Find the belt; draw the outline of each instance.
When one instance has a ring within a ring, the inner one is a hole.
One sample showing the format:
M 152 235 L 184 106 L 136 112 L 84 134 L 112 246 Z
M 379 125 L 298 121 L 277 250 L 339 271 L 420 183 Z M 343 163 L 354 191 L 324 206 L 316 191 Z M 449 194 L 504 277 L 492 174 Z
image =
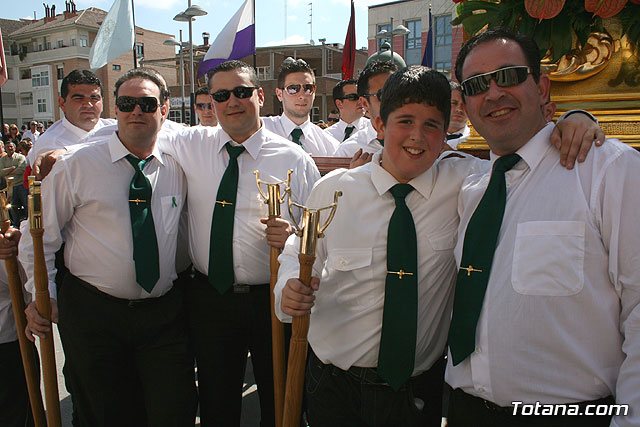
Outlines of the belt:
M 255 285 L 243 284 L 236 284 L 238 283 L 232 285 L 232 292 L 236 294 L 243 294 L 252 292 L 268 290 L 270 284 L 259 284 Z M 193 271 L 193 277 L 198 280 L 203 281 L 209 284 L 208 276 L 195 269 Z

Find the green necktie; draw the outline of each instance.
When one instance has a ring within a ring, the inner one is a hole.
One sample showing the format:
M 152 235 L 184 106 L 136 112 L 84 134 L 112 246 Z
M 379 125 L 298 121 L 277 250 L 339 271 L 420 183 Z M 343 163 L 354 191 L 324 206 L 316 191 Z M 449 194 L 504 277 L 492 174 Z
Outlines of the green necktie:
M 504 214 L 507 193 L 505 179 L 505 172 L 509 170 L 520 160 L 520 156 L 516 154 L 510 154 L 501 157 L 495 161 L 492 174 L 487 188 L 469 222 L 466 230 L 460 267 L 457 278 L 452 320 L 449 332 L 449 346 L 451 351 L 453 364 L 457 366 L 461 362 L 475 350 L 475 339 L 477 323 L 482 307 L 498 237 Z
M 208 273 L 209 283 L 222 294 L 228 291 L 235 282 L 234 274 L 232 244 L 235 210 L 239 172 L 237 157 L 246 149 L 242 146 L 231 146 L 228 142 L 225 147 L 229 155 L 229 162 L 220 182 L 214 207 L 210 238 L 210 247 Z
M 384 139 L 377 138 L 380 144 L 384 147 Z
M 141 160 L 130 154 L 125 157 L 133 167 L 135 172 L 130 184 L 129 199 L 129 206 L 132 229 L 133 247 L 133 257 L 135 264 L 136 280 L 148 293 L 152 291 L 159 278 L 159 262 L 158 247 L 151 207 L 152 189 L 150 182 L 143 173 L 143 167 L 152 159 L 152 155 L 146 159 Z
M 302 146 L 302 143 L 300 142 L 300 138 L 303 134 L 303 131 L 299 128 L 297 127 L 293 129 L 290 134 L 293 142 L 301 146 Z
M 350 125 L 345 128 L 345 132 L 344 136 L 343 141 L 349 138 L 352 133 L 353 132 L 355 128 L 353 125 Z
M 412 215 L 405 202 L 405 198 L 414 188 L 408 184 L 397 184 L 389 190 L 395 199 L 396 206 L 389 223 L 387 242 L 387 270 L 382 330 L 377 369 L 378 375 L 390 384 L 393 389 L 397 390 L 410 378 L 414 368 L 417 328 L 417 243 L 415 226 Z

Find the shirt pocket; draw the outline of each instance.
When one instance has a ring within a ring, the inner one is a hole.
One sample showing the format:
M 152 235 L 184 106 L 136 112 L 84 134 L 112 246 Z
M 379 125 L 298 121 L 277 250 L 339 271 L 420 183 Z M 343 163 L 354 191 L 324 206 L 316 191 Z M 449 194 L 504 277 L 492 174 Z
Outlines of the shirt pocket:
M 169 234 L 175 234 L 178 230 L 178 223 L 183 206 L 181 197 L 176 195 L 177 196 L 165 196 L 161 197 L 162 219 L 163 217 L 164 227 L 165 231 Z
M 448 228 L 442 229 L 427 233 L 427 239 L 430 245 L 434 251 L 446 250 L 450 250 L 454 248 L 456 243 L 457 231 L 457 227 L 452 227 Z
M 585 223 L 578 221 L 535 221 L 518 224 L 513 255 L 512 278 L 512 286 L 516 292 L 524 295 L 541 296 L 567 296 L 574 295 L 581 291 L 584 285 Z
M 327 258 L 326 267 L 329 271 L 333 271 L 337 272 L 338 280 L 338 285 L 335 296 L 338 302 L 353 305 L 361 305 L 366 306 L 370 305 L 375 298 L 375 292 L 372 288 L 373 270 L 372 262 L 373 258 L 373 248 L 340 248 L 330 250 Z

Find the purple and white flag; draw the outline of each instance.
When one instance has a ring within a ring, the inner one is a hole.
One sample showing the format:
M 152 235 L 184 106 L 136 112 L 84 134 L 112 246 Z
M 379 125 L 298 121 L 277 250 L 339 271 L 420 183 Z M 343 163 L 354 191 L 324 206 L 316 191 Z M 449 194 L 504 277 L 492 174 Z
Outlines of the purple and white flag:
M 201 77 L 223 62 L 234 59 L 238 60 L 255 53 L 255 33 L 254 10 L 253 0 L 245 0 L 244 4 L 238 10 L 218 35 L 198 67 L 198 77 Z

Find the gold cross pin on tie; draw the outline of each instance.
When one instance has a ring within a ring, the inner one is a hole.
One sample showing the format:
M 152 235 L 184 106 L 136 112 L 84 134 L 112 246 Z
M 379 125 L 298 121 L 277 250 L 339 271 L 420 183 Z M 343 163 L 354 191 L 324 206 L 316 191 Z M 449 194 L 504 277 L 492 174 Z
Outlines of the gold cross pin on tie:
M 407 272 L 406 272 L 402 269 L 397 272 L 391 271 L 387 271 L 388 274 L 396 274 L 398 275 L 400 280 L 402 280 L 403 276 L 413 276 L 413 273 Z
M 232 203 L 231 202 L 227 202 L 223 200 L 224 201 L 216 201 L 216 203 L 218 203 L 222 205 L 224 206 L 222 207 L 226 207 L 226 205 L 232 205 Z
M 137 207 L 138 204 L 139 206 L 139 203 L 143 203 L 147 201 L 142 199 L 137 198 L 135 199 L 130 199 L 129 202 L 135 202 Z
M 470 276 L 471 274 L 471 272 L 481 272 L 483 271 L 479 269 L 475 269 L 470 265 L 467 267 L 460 267 L 460 270 L 465 270 L 467 271 L 467 275 Z

